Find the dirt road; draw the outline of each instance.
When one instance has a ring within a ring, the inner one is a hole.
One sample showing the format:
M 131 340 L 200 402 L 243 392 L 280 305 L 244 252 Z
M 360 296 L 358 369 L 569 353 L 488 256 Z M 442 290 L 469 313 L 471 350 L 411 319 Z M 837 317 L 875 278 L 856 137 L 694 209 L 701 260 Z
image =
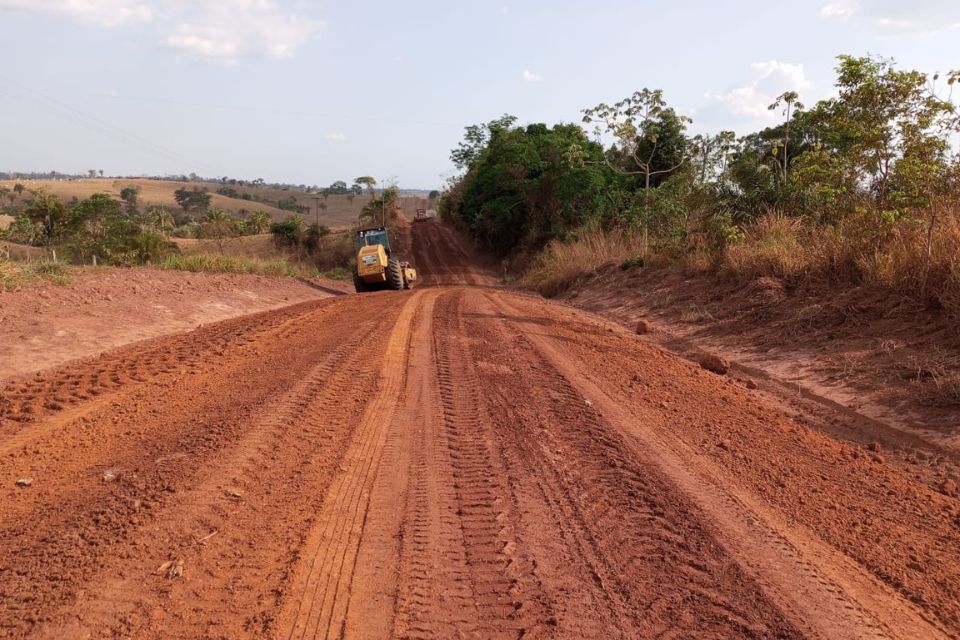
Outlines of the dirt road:
M 869 452 L 829 437 L 764 405 L 747 388 L 666 354 L 594 316 L 491 286 L 494 282 L 452 233 L 432 221 L 413 225 L 413 250 L 426 285 L 409 292 L 328 298 L 214 324 L 189 333 L 151 341 L 7 384 L 0 410 L 0 637 L 293 638 L 943 638 L 960 635 L 960 505 Z

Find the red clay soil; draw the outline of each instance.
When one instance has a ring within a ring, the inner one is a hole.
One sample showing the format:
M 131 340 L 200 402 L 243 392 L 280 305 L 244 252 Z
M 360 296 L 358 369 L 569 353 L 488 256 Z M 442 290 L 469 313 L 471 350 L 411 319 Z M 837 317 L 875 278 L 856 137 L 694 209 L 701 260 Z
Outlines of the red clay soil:
M 37 371 L 74 359 L 96 355 L 105 350 L 132 342 L 191 329 L 202 324 L 335 294 L 350 288 L 348 284 L 326 281 L 307 281 L 246 275 L 195 273 L 141 269 L 102 269 L 76 272 L 69 285 L 33 287 L 11 292 L 0 292 L 0 379 Z
M 207 325 L 195 331 L 141 342 L 88 361 L 12 381 L 1 391 L 0 439 L 0 636 L 43 638 L 126 637 L 149 638 L 948 638 L 960 634 L 960 504 L 882 460 L 788 416 L 734 380 L 707 372 L 594 315 L 499 288 L 446 283 L 446 279 L 492 284 L 492 275 L 466 261 L 454 234 L 434 221 L 411 228 L 416 264 L 432 287 L 317 300 Z
M 767 276 L 747 283 L 708 276 L 687 276 L 672 269 L 622 269 L 612 265 L 578 283 L 558 299 L 618 321 L 632 329 L 641 318 L 658 326 L 650 338 L 672 349 L 693 355 L 699 350 L 722 352 L 738 363 L 842 405 L 904 431 L 960 451 L 960 323 L 943 310 L 929 309 L 913 300 L 881 288 L 829 286 L 822 283 L 790 283 Z

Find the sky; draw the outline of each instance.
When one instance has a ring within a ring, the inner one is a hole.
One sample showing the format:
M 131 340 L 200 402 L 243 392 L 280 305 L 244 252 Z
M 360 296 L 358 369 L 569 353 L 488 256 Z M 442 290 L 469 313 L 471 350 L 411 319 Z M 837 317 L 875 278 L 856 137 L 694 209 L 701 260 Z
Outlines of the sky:
M 781 92 L 794 89 L 808 106 L 832 94 L 837 54 L 895 57 L 901 67 L 933 72 L 960 68 L 960 0 L 748 0 L 655 2 L 643 0 L 457 2 L 453 0 L 361 1 L 211 0 L 0 0 L 0 170 L 80 172 L 101 168 L 109 175 L 195 174 L 317 185 L 369 175 L 410 188 L 440 188 L 454 170 L 448 156 L 468 124 L 487 122 L 506 112 L 526 122 L 580 122 L 582 109 L 617 100 L 645 87 L 663 89 L 667 103 L 693 119 L 694 134 L 732 129 L 741 135 L 774 123 L 776 114 L 766 108 Z

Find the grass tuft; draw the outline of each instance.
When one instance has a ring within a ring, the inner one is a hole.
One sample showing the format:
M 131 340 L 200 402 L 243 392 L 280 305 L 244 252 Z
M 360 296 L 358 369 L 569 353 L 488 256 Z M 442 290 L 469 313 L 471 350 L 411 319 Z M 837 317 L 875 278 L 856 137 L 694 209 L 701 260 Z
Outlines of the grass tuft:
M 520 280 L 520 284 L 538 291 L 546 297 L 556 296 L 570 288 L 578 278 L 608 264 L 615 264 L 625 268 L 643 265 L 642 238 L 638 233 L 620 230 L 606 232 L 596 227 L 586 227 L 578 232 L 573 238 L 565 242 L 555 241 L 550 243 L 537 257 L 531 267 Z
M 266 260 L 214 254 L 196 254 L 192 255 L 170 255 L 158 264 L 158 268 L 168 270 L 175 270 L 197 272 L 245 274 L 294 277 L 315 275 L 311 272 L 307 273 L 299 267 L 283 259 L 276 259 Z
M 70 268 L 64 264 L 45 259 L 31 262 L 23 262 L 0 259 L 0 291 L 11 291 L 23 287 L 48 283 L 58 285 L 68 284 L 69 280 Z

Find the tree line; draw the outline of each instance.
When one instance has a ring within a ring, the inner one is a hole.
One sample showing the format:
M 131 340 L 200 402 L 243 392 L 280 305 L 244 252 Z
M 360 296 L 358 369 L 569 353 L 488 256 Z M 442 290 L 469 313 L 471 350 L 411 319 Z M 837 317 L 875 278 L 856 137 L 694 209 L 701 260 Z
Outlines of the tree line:
M 769 108 L 780 116 L 779 124 L 741 137 L 727 130 L 712 134 L 689 135 L 691 120 L 670 106 L 661 90 L 643 89 L 615 103 L 583 109 L 581 124 L 516 126 L 516 118 L 506 115 L 486 124 L 467 127 L 463 141 L 451 152 L 451 160 L 461 172 L 450 183 L 441 200 L 441 214 L 466 229 L 481 245 L 502 257 L 534 252 L 552 240 L 569 238 L 586 225 L 607 229 L 629 229 L 644 237 L 644 254 L 680 254 L 697 251 L 720 257 L 728 246 L 744 238 L 754 223 L 771 216 L 793 219 L 805 227 L 857 236 L 862 259 L 872 247 L 874 255 L 910 229 L 925 237 L 928 259 L 939 225 L 955 214 L 960 197 L 960 157 L 957 153 L 960 118 L 951 92 L 960 81 L 958 70 L 941 76 L 899 69 L 893 60 L 873 56 L 859 57 L 838 56 L 836 96 L 806 107 L 795 92 L 782 93 Z

